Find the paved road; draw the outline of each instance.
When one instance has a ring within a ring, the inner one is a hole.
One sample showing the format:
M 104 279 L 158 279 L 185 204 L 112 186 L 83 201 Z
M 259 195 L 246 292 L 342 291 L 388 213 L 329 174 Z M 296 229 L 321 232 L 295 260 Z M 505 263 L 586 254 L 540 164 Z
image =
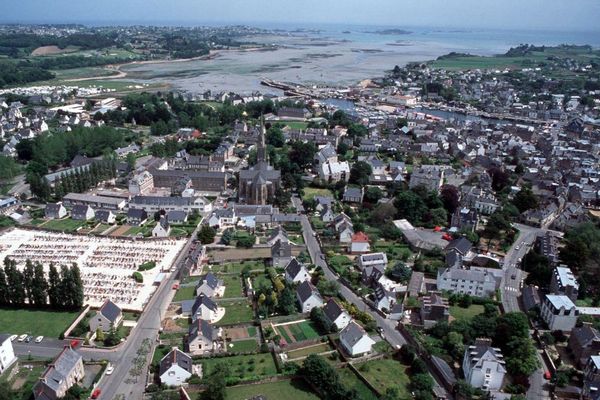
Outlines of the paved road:
M 152 356 L 151 350 L 146 357 L 146 363 L 141 376 L 133 377 L 129 373 L 133 367 L 137 356 L 137 352 L 145 340 L 149 340 L 153 350 L 161 325 L 161 321 L 175 293 L 172 289 L 175 278 L 184 265 L 193 241 L 199 228 L 195 229 L 176 261 L 177 271 L 172 273 L 169 279 L 163 282 L 149 302 L 125 344 L 116 351 L 116 358 L 113 362 L 115 369 L 111 376 L 103 376 L 98 385 L 102 392 L 99 399 L 110 400 L 121 397 L 125 399 L 142 399 L 145 388 L 147 368 Z
M 397 329 L 397 322 L 384 318 L 378 313 L 372 310 L 366 302 L 347 287 L 340 283 L 340 293 L 347 301 L 354 304 L 363 311 L 369 312 L 376 322 L 378 326 L 382 328 L 386 340 L 394 347 L 401 346 L 407 343 L 406 339 Z M 330 269 L 326 262 L 315 234 L 306 215 L 302 214 L 300 220 L 302 227 L 304 240 L 308 251 L 314 264 L 321 267 L 327 279 L 339 282 L 339 276 Z M 303 208 L 299 197 L 293 197 L 292 201 L 297 210 L 302 212 Z M 436 392 L 444 393 L 449 400 L 453 397 L 448 393 L 437 383 Z
M 546 230 L 519 224 L 512 225 L 521 232 L 507 253 L 504 260 L 504 267 L 505 273 L 501 284 L 502 300 L 503 307 L 505 312 L 521 312 L 519 301 L 521 282 L 526 278 L 526 273 L 519 269 L 520 261 L 530 249 L 539 234 L 543 234 Z M 530 387 L 527 393 L 528 400 L 549 399 L 549 394 L 544 377 L 544 373 L 547 369 L 539 353 L 538 356 L 541 367 L 532 374 L 529 378 Z

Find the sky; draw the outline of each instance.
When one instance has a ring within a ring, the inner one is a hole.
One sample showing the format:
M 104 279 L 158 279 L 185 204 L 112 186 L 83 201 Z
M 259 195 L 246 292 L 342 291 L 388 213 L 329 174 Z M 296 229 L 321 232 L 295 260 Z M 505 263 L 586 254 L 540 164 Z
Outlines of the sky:
M 133 23 L 146 24 L 191 25 L 240 23 L 258 25 L 262 23 L 326 23 L 368 25 L 447 27 L 458 28 L 478 28 L 573 31 L 600 31 L 600 0 L 219 0 L 1 0 L 0 23 L 48 23 L 125 24 Z

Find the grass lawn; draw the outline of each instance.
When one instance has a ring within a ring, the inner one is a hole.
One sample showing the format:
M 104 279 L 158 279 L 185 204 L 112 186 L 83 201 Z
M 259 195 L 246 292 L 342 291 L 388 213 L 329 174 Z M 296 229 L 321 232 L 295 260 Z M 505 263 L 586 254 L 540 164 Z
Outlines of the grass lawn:
M 373 392 L 364 382 L 360 380 L 356 374 L 349 368 L 342 368 L 337 371 L 340 377 L 340 380 L 344 387 L 348 389 L 355 389 L 357 392 L 361 400 L 376 400 L 377 396 Z
M 316 329 L 315 325 L 310 321 L 303 321 L 297 324 L 287 325 L 297 341 L 300 341 L 312 339 L 316 338 L 320 336 Z
M 376 388 L 378 388 L 381 394 L 385 393 L 388 388 L 397 387 L 399 391 L 399 398 L 411 398 L 410 394 L 408 390 L 409 378 L 406 372 L 407 367 L 403 365 L 398 361 L 390 359 L 381 359 L 366 362 L 361 364 L 357 367 L 361 374 Z
M 228 366 L 232 377 L 237 377 L 243 380 L 249 380 L 258 377 L 273 376 L 277 374 L 277 370 L 271 353 L 260 353 L 262 354 L 214 358 L 210 359 L 202 359 L 199 361 L 202 365 L 203 369 L 203 376 L 209 375 L 217 364 L 222 363 Z
M 177 291 L 173 299 L 174 303 L 175 302 L 186 300 L 191 300 L 195 299 L 195 287 L 193 286 L 187 286 L 185 287 L 180 287 Z
M 188 233 L 186 229 L 177 227 L 173 227 L 171 230 L 171 232 L 169 234 L 170 237 L 187 237 L 188 235 Z
M 301 121 L 284 121 L 286 120 L 280 121 L 280 122 L 286 125 L 292 129 L 297 130 L 304 130 L 307 128 L 308 124 L 307 122 Z
M 317 354 L 332 350 L 331 346 L 327 343 L 321 343 L 319 344 L 295 350 L 288 352 L 288 359 L 293 359 L 307 356 L 311 354 Z
M 225 307 L 226 311 L 224 317 L 215 324 L 219 325 L 225 325 L 246 322 L 251 322 L 254 318 L 254 313 L 252 308 L 249 302 L 244 300 L 230 302 L 224 301 L 218 301 L 219 307 Z
M 100 224 L 91 232 L 95 233 L 100 234 L 105 231 L 112 227 L 113 225 L 104 224 Z
M 475 316 L 484 312 L 484 305 L 479 305 L 473 304 L 467 308 L 463 308 L 458 306 L 450 306 L 450 315 L 457 320 L 469 321 Z
M 0 332 L 15 334 L 21 334 L 28 333 L 34 336 L 42 335 L 51 338 L 58 338 L 61 333 L 72 323 L 79 314 L 79 312 L 59 312 L 23 309 L 0 309 Z
M 124 320 L 133 321 L 137 321 L 139 318 L 140 314 L 136 312 L 124 312 L 123 314 L 123 318 Z
M 244 400 L 258 395 L 262 395 L 269 399 L 283 399 L 306 400 L 318 400 L 319 398 L 309 387 L 304 381 L 300 380 L 291 381 L 290 380 L 262 384 L 228 387 L 226 390 L 226 398 L 229 400 Z
M 62 231 L 69 232 L 73 232 L 82 226 L 86 225 L 86 221 L 80 221 L 74 220 L 70 219 L 52 220 L 46 222 L 43 226 L 44 229 Z
M 249 266 L 251 270 L 256 271 L 264 271 L 265 266 L 263 262 L 249 262 L 251 261 L 243 263 L 231 263 L 219 265 L 212 265 L 209 270 L 215 273 L 223 273 L 234 274 L 239 275 L 246 266 Z
M 243 297 L 241 277 L 237 275 L 222 275 L 218 278 L 223 280 L 225 287 L 225 291 L 223 297 L 226 298 L 236 298 Z
M 0 377 L 0 385 L 4 386 L 5 385 L 9 386 L 16 391 L 14 399 L 24 399 L 29 398 L 34 384 L 39 380 L 39 378 L 46 368 L 45 365 L 40 365 L 40 363 L 35 363 L 31 369 L 27 368 L 20 368 L 13 378 L 9 381 L 7 381 L 9 374 L 7 373 Z M 21 365 L 29 363 L 24 358 L 19 360 Z
M 302 200 L 312 199 L 316 196 L 324 196 L 333 197 L 333 195 L 329 189 L 307 187 L 303 189 L 304 191 L 304 195 L 302 196 Z
M 254 326 L 249 326 L 247 330 L 249 336 L 252 337 L 256 336 L 257 332 L 257 328 Z
M 259 349 L 258 342 L 254 339 L 243 340 L 233 341 L 228 344 L 227 348 L 228 352 L 253 352 Z

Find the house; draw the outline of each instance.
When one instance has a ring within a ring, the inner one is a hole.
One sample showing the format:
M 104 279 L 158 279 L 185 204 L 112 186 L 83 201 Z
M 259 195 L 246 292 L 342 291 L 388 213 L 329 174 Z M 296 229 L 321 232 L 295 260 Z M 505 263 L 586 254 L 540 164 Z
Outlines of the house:
M 466 348 L 463 360 L 463 370 L 465 377 L 465 381 L 473 387 L 482 389 L 486 391 L 496 391 L 501 389 L 506 372 L 505 362 L 501 353 L 500 349 L 491 347 L 491 339 L 477 339 L 474 344 Z
M 373 294 L 374 298 L 375 307 L 379 310 L 387 313 L 393 307 L 397 300 L 395 292 L 389 290 L 382 284 L 375 281 L 370 282 L 375 285 Z
M 388 318 L 391 320 L 395 321 L 399 321 L 403 319 L 404 315 L 404 311 L 403 304 L 401 303 L 397 303 L 393 305 L 389 311 Z
M 171 224 L 183 224 L 187 222 L 188 218 L 188 214 L 186 211 L 176 210 L 172 210 L 167 213 L 167 221 Z
M 196 287 L 195 292 L 196 296 L 204 295 L 210 297 L 218 296 L 222 295 L 223 289 L 223 281 L 218 279 L 215 275 L 210 272 L 201 277 Z
M 532 309 L 541 305 L 541 301 L 540 297 L 539 290 L 536 286 L 531 285 L 527 285 L 522 288 L 521 294 L 523 305 L 525 311 L 529 311 Z
M 45 210 L 45 218 L 52 219 L 59 219 L 63 218 L 67 215 L 67 211 L 66 209 L 61 202 L 57 202 L 59 203 L 50 203 L 46 205 Z
M 93 219 L 95 217 L 95 213 L 93 209 L 88 205 L 74 205 L 71 211 L 71 218 L 74 220 L 78 220 L 85 221 Z
M 180 386 L 186 382 L 191 377 L 193 372 L 192 362 L 192 358 L 177 348 L 172 349 L 166 356 L 162 358 L 159 364 L 159 376 L 162 384 L 168 386 Z
M 440 293 L 432 292 L 430 294 L 422 298 L 422 306 L 420 310 L 421 321 L 426 329 L 430 328 L 439 322 L 448 322 L 450 316 L 448 300 L 442 297 Z
M 444 178 L 444 170 L 438 166 L 432 165 L 424 165 L 412 171 L 411 177 L 409 183 L 409 188 L 412 189 L 421 186 L 425 187 L 429 191 L 438 192 L 443 184 Z
M 364 270 L 366 268 L 381 265 L 384 270 L 387 266 L 388 259 L 386 254 L 382 252 L 377 253 L 361 254 L 358 258 L 358 265 L 360 270 Z
M 152 175 L 147 171 L 143 171 L 143 172 L 134 176 L 129 182 L 128 188 L 130 193 L 136 195 L 142 195 L 146 194 L 150 192 L 154 189 L 154 179 Z
M 278 268 L 282 268 L 288 265 L 292 258 L 292 252 L 291 243 L 278 240 L 271 246 L 271 253 L 272 263 L 273 267 Z
M 216 329 L 207 321 L 202 319 L 199 319 L 191 325 L 190 325 L 186 339 L 186 352 L 192 355 L 202 355 L 211 352 L 216 348 L 215 343 L 218 339 L 218 334 Z
M 350 356 L 354 357 L 371 351 L 375 341 L 369 337 L 366 331 L 359 324 L 352 320 L 340 333 L 340 343 L 342 347 Z
M 585 323 L 580 327 L 575 327 L 571 332 L 567 347 L 571 352 L 578 368 L 583 368 L 590 356 L 600 354 L 600 332 L 589 323 Z
M 287 282 L 292 283 L 301 283 L 310 280 L 310 275 L 308 271 L 304 265 L 299 262 L 296 258 L 292 258 L 285 268 L 285 278 Z
M 114 303 L 107 298 L 100 308 L 96 313 L 89 321 L 90 331 L 95 332 L 99 329 L 103 332 L 109 332 L 111 328 L 117 329 L 123 318 L 122 310 Z
M 106 224 L 114 224 L 116 220 L 116 215 L 110 210 L 99 210 L 95 212 L 95 218 L 99 221 Z
M 272 246 L 279 240 L 283 242 L 288 242 L 289 244 L 289 240 L 288 235 L 285 229 L 280 225 L 271 233 L 271 234 L 267 241 L 267 245 Z
M 570 298 L 574 302 L 576 301 L 578 296 L 579 284 L 576 279 L 570 268 L 562 265 L 554 268 L 553 273 L 550 284 L 550 293 L 558 295 L 564 295 Z
M 329 161 L 338 162 L 338 156 L 335 147 L 329 143 L 324 146 L 315 154 L 314 161 L 315 165 L 319 166 Z
M 211 321 L 215 320 L 217 316 L 218 308 L 217 304 L 212 301 L 209 297 L 204 295 L 199 295 L 194 301 L 191 307 L 190 311 L 190 315 L 193 323 L 199 319 L 203 319 L 207 321 Z M 182 312 L 186 312 L 183 309 L 183 303 L 182 306 Z
M 139 226 L 143 224 L 147 221 L 148 217 L 148 215 L 146 211 L 142 209 L 130 208 L 129 207 L 127 214 L 127 223 L 130 225 L 135 226 Z
M 69 346 L 65 346 L 53 362 L 49 365 L 36 383 L 33 388 L 33 395 L 36 400 L 52 400 L 64 397 L 69 388 L 80 382 L 83 378 L 85 374 L 82 356 Z
M 230 208 L 221 208 L 223 209 L 218 209 L 213 212 L 209 218 L 208 221 L 209 226 L 214 227 L 222 228 L 228 226 L 234 226 L 236 221 L 236 214 L 234 209 Z
M 342 308 L 334 298 L 330 298 L 327 302 L 323 308 L 324 315 L 331 325 L 335 325 L 337 330 L 341 330 L 345 329 L 350 322 L 351 322 L 352 318 L 348 312 Z
M 362 203 L 363 199 L 364 192 L 363 188 L 356 187 L 352 187 L 348 186 L 348 188 L 347 186 L 343 195 L 342 201 L 348 203 L 354 203 L 358 204 Z
M 488 297 L 494 294 L 500 283 L 500 278 L 495 275 L 488 269 L 483 268 L 479 269 L 463 269 L 459 267 L 451 267 L 449 268 L 442 268 L 438 270 L 437 279 L 437 289 L 440 291 L 448 291 L 452 293 L 467 294 L 471 296 L 482 297 Z
M 306 313 L 310 312 L 314 307 L 321 307 L 323 304 L 323 300 L 318 290 L 313 284 L 308 281 L 304 281 L 297 287 L 296 292 L 297 299 L 300 306 L 301 312 Z
M 600 355 L 594 355 L 589 357 L 585 366 L 584 370 L 583 389 L 582 391 L 583 399 L 588 400 L 596 400 L 600 399 Z
M 327 207 L 332 208 L 332 207 L 334 200 L 332 197 L 326 196 L 315 196 L 314 199 L 316 205 L 315 206 L 315 211 L 322 212 L 326 206 Z
M 372 253 L 367 255 L 364 259 L 359 258 L 359 268 L 361 271 L 361 278 L 362 282 L 369 286 L 379 281 L 380 278 L 384 275 L 387 264 L 387 256 L 383 253 Z
M 575 327 L 579 313 L 576 306 L 568 296 L 562 295 L 546 295 L 541 305 L 541 316 L 548 326 L 551 331 L 560 330 L 564 332 L 570 332 Z
M 325 205 L 322 210 L 320 216 L 322 221 L 326 223 L 332 222 L 334 220 L 335 216 L 335 215 L 330 205 Z
M 15 355 L 11 339 L 10 341 L 11 334 L 0 334 L 0 375 L 1 375 L 17 361 L 17 357 Z
M 353 226 L 351 222 L 343 222 L 342 224 L 338 225 L 337 230 L 338 239 L 339 243 L 344 244 L 350 244 L 354 235 Z
M 343 162 L 329 160 L 319 165 L 318 169 L 319 177 L 324 181 L 330 183 L 336 183 L 342 181 L 347 182 L 350 176 L 350 167 L 347 161 L 341 161 Z
M 444 250 L 447 255 L 450 251 L 454 251 L 460 255 L 461 257 L 465 257 L 471 250 L 473 246 L 469 240 L 464 237 L 460 237 L 451 241 Z
M 353 254 L 368 253 L 370 250 L 369 237 L 363 232 L 358 232 L 352 235 L 350 244 L 349 248 L 349 252 Z
M 160 219 L 152 231 L 152 237 L 161 237 L 163 238 L 168 237 L 171 229 L 168 220 L 163 216 L 162 215 Z

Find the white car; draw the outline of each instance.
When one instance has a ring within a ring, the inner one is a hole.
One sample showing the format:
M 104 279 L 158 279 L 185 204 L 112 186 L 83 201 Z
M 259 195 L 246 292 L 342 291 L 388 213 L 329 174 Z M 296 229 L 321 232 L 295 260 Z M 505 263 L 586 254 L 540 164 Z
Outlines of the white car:
M 105 371 L 106 376 L 107 375 L 111 375 L 114 371 L 114 367 L 110 364 L 109 363 Z
M 41 343 L 44 338 L 44 336 L 39 336 L 35 338 L 35 343 Z
M 16 335 L 11 335 L 9 338 L 12 343 L 15 339 L 17 339 L 18 336 Z
M 28 335 L 27 334 L 23 334 L 19 336 L 17 340 L 19 341 L 17 342 L 22 342 L 26 339 Z

